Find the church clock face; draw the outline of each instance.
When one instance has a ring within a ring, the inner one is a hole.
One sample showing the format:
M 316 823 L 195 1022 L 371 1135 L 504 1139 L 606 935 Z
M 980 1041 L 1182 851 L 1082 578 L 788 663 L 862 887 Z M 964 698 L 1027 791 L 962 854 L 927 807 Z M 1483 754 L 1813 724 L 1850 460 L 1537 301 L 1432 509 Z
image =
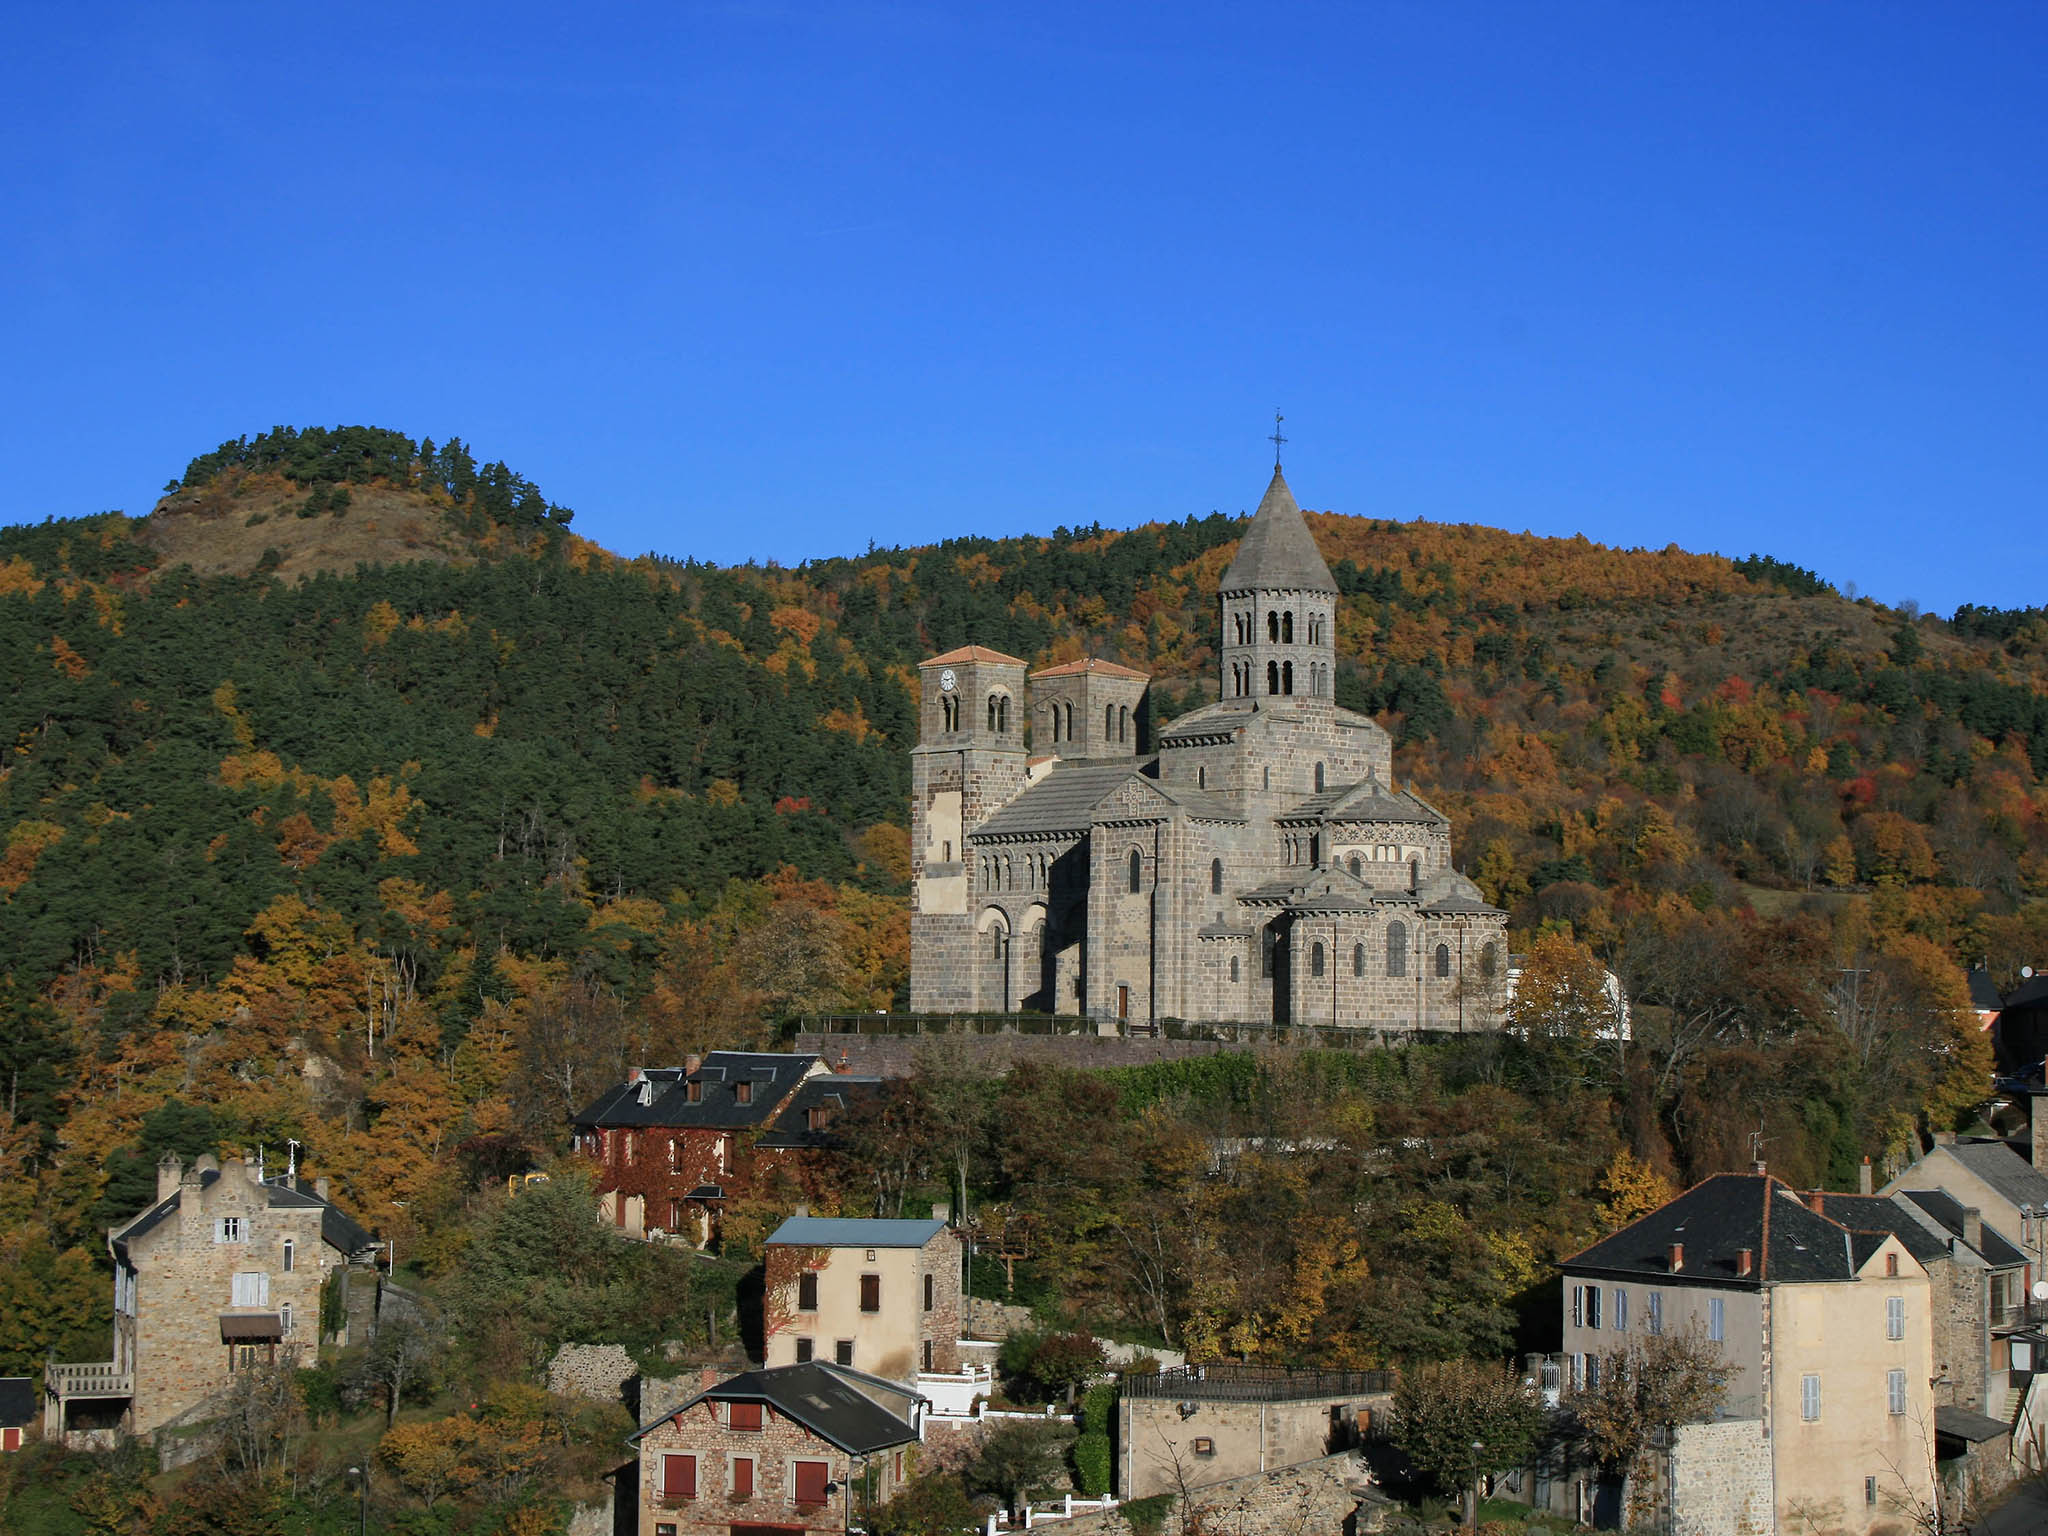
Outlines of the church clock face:
M 952 669 L 948 668 L 941 672 L 939 679 L 939 684 L 943 692 L 953 692 L 957 683 L 956 675 Z

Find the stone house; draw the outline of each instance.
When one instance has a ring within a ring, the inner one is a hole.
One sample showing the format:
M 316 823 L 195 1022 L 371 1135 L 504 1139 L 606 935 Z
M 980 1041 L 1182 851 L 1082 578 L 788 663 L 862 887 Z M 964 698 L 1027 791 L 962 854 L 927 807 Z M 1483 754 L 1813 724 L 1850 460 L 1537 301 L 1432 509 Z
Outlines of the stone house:
M 841 1533 L 859 1524 L 861 1513 L 889 1501 L 911 1474 L 919 1435 L 919 1396 L 899 1383 L 818 1361 L 749 1371 L 705 1386 L 696 1396 L 643 1425 L 627 1442 L 638 1452 L 636 1530 L 640 1536 L 754 1536 L 811 1531 Z
M 917 1011 L 1035 1011 L 1092 1018 L 1104 1032 L 1185 1020 L 1401 1030 L 1495 1027 L 1506 981 L 1505 918 L 1452 865 L 1449 819 L 1393 778 L 1391 738 L 1375 720 L 1335 703 L 1338 588 L 1278 467 L 1218 587 L 1218 699 L 1169 722 L 1140 756 L 1146 675 L 1094 657 L 1030 673 L 1024 660 L 970 644 L 921 663 L 919 738 L 912 757 L 912 1008 Z
M 575 1148 L 593 1164 L 601 1220 L 632 1237 L 681 1236 L 703 1248 L 717 1239 L 722 1211 L 767 1161 L 786 1164 L 833 1144 L 827 1127 L 861 1095 L 877 1090 L 878 1080 L 832 1073 L 817 1055 L 718 1051 L 671 1068 L 639 1068 L 572 1118 Z
M 954 1232 L 940 1219 L 819 1218 L 800 1213 L 783 1222 L 766 1241 L 763 1313 L 766 1363 L 773 1367 L 821 1359 L 895 1381 L 910 1382 L 924 1372 L 955 1373 L 961 1369 L 962 1251 Z
M 1314 1461 L 1355 1448 L 1392 1404 L 1393 1373 L 1303 1370 L 1226 1363 L 1173 1367 L 1151 1374 L 1122 1376 L 1118 1404 L 1116 1488 L 1124 1501 L 1180 1492 Z
M 1692 1331 L 1716 1348 L 1735 1372 L 1716 1425 L 1681 1427 L 1671 1462 L 1678 1472 L 1671 1516 L 1678 1529 L 1738 1529 L 1743 1520 L 1840 1531 L 1849 1536 L 1909 1529 L 1911 1510 L 1929 1505 L 1935 1484 L 1934 1322 L 1929 1274 L 1907 1243 L 1891 1230 L 1863 1230 L 1815 1210 L 1791 1188 L 1761 1172 L 1715 1176 L 1562 1263 L 1563 1348 L 1571 1387 L 1594 1386 L 1615 1353 L 1646 1337 Z
M 16 1452 L 22 1448 L 27 1431 L 37 1415 L 33 1378 L 17 1378 L 0 1378 L 0 1452 Z
M 308 1193 L 292 1178 L 264 1180 L 255 1165 L 231 1157 L 223 1165 L 207 1154 L 188 1167 L 169 1156 L 158 1166 L 158 1198 L 147 1209 L 107 1233 L 114 1271 L 112 1360 L 50 1367 L 46 1380 L 46 1427 L 52 1434 L 120 1430 L 141 1436 L 203 1404 L 231 1382 L 235 1371 L 287 1357 L 309 1367 L 321 1358 L 321 1295 L 330 1278 L 354 1260 L 369 1261 L 374 1246 L 369 1233 L 328 1200 L 324 1178 Z

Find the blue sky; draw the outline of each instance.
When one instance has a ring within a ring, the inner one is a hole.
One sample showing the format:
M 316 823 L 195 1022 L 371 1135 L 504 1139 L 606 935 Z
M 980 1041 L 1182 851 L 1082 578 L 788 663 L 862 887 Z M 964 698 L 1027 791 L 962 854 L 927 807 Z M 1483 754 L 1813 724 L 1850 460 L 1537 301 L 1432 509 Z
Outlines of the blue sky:
M 192 454 L 276 423 L 368 423 L 471 442 L 578 511 L 578 530 L 621 552 L 790 561 L 882 545 L 1248 509 L 1264 487 L 1273 409 L 1287 413 L 1289 478 L 1305 505 L 1370 516 L 1469 521 L 1622 544 L 1775 553 L 1890 603 L 2042 603 L 2048 7 L 1884 4 L 832 5 L 529 5 L 15 6 L 0 67 L 5 311 L 0 522 L 145 507 Z

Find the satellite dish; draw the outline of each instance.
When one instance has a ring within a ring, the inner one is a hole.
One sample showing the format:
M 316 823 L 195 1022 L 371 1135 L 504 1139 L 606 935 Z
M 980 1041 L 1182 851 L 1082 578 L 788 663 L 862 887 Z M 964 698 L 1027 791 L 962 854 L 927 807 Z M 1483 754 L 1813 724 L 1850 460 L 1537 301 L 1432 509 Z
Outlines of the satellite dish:
M 2032 1288 L 2033 1298 L 2038 1301 L 2048 1301 L 2048 1281 L 2036 1281 Z
M 2022 966 L 2020 972 L 2022 979 L 2031 979 L 2034 974 L 2034 969 L 2030 966 Z

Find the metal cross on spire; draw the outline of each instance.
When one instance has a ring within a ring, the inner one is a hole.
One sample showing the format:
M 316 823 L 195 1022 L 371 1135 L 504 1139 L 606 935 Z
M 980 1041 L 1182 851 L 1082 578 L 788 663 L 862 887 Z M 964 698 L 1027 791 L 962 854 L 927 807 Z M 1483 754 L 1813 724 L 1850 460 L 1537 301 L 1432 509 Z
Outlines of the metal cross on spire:
M 1288 440 L 1282 433 L 1281 428 L 1284 418 L 1277 408 L 1274 414 L 1275 432 L 1268 438 L 1275 444 L 1275 464 L 1276 472 L 1281 466 L 1281 449 Z

